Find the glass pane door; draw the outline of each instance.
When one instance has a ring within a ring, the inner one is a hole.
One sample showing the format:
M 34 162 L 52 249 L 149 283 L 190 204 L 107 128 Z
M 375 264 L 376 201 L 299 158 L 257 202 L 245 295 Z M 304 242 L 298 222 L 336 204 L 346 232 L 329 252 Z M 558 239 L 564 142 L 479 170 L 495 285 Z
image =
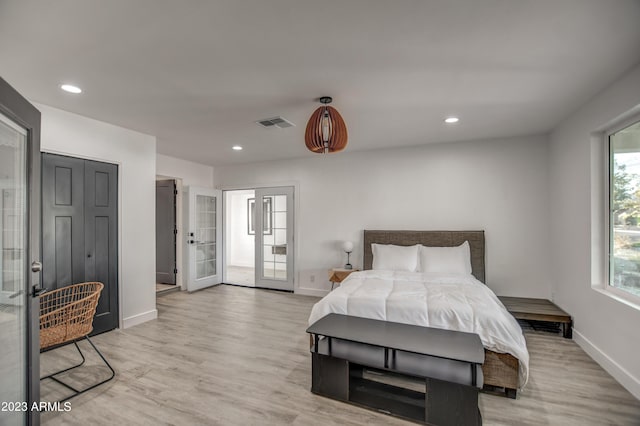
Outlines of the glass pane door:
M 216 275 L 216 206 L 217 202 L 216 197 L 201 195 L 196 195 L 196 215 L 197 219 L 196 228 L 196 279 L 200 279 L 211 276 Z
M 213 285 L 221 283 L 221 260 L 219 243 L 221 239 L 221 191 L 208 188 L 191 187 L 187 188 L 188 211 L 187 215 L 188 221 L 188 252 L 188 269 L 187 290 L 193 291 Z
M 28 336 L 27 277 L 27 206 L 27 132 L 7 118 L 0 114 L 0 361 L 0 401 L 11 402 L 25 402 L 29 400 L 27 393 L 27 340 Z M 26 423 L 26 413 L 20 410 L 10 411 L 0 410 L 0 425 L 21 425 Z
M 293 187 L 279 187 L 277 188 L 266 188 L 256 189 L 255 221 L 256 229 L 256 285 L 262 287 L 293 291 Z

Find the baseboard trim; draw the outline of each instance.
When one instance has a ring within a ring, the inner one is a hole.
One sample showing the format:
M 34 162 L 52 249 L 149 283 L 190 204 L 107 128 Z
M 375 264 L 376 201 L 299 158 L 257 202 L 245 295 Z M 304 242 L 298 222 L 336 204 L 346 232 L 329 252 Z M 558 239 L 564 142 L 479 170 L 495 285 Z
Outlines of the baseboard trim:
M 329 294 L 330 290 L 327 290 L 311 288 L 297 287 L 294 292 L 296 294 L 310 296 L 323 297 Z
M 593 359 L 606 371 L 634 396 L 640 400 L 640 381 L 619 364 L 611 358 L 582 334 L 574 328 L 573 331 L 573 338 L 576 343 Z
M 123 327 L 124 329 L 138 325 L 151 320 L 157 319 L 158 315 L 157 309 L 153 309 L 153 310 L 135 315 L 127 318 L 123 318 Z

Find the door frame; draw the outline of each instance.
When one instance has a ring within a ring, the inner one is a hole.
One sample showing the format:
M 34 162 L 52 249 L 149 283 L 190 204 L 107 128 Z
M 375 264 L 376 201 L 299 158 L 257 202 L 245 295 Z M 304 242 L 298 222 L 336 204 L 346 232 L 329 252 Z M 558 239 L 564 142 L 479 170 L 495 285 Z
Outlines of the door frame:
M 83 155 L 73 152 L 45 148 L 40 151 L 43 153 L 59 155 L 80 159 L 112 164 L 118 166 L 117 210 L 117 222 L 118 226 L 117 233 L 117 255 L 118 283 L 117 287 L 118 293 L 118 329 L 124 329 L 123 306 L 123 291 L 122 284 L 123 280 L 122 255 L 122 246 L 123 234 L 122 230 L 123 216 L 123 202 L 122 198 L 123 178 L 123 166 L 122 162 L 102 157 Z
M 156 283 L 158 283 L 158 267 L 157 263 L 158 243 L 157 233 L 158 225 L 157 219 L 158 205 L 158 196 L 157 189 L 158 182 L 166 182 L 170 181 L 173 182 L 173 203 L 174 207 L 173 218 L 173 230 L 174 247 L 173 252 L 174 268 L 173 279 L 174 281 L 173 286 L 180 287 L 178 283 L 178 248 L 179 244 L 178 235 L 178 211 L 180 207 L 178 203 L 178 187 L 176 179 L 168 179 L 156 177 L 155 181 L 156 185 L 156 262 Z
M 294 229 L 293 236 L 294 241 L 293 280 L 293 292 L 297 294 L 299 287 L 298 273 L 299 271 L 299 258 L 300 242 L 299 234 L 301 227 L 299 212 L 300 212 L 300 185 L 298 181 L 278 181 L 278 182 L 231 185 L 220 185 L 216 187 L 225 192 L 225 191 L 244 190 L 254 190 L 262 188 L 281 187 L 294 187 L 294 193 L 293 199 L 294 207 Z M 222 218 L 223 246 L 225 248 L 223 251 L 223 284 L 226 277 L 226 246 L 227 242 L 226 227 L 226 201 L 223 194 Z
M 31 262 L 42 260 L 41 227 L 41 156 L 40 149 L 41 127 L 41 113 L 0 76 L 0 99 L 7 99 L 6 103 L 0 102 L 0 113 L 21 126 L 27 130 L 27 150 L 28 166 L 26 170 L 29 191 L 26 208 L 28 219 L 26 240 L 29 245 L 29 256 L 26 263 L 27 270 L 25 275 L 27 279 L 25 297 L 27 328 L 27 395 L 29 408 L 33 402 L 40 402 L 40 380 L 39 306 L 38 298 L 31 295 L 32 289 L 40 288 L 40 272 L 31 272 Z M 27 410 L 26 420 L 28 425 L 40 425 L 40 415 L 37 410 Z
M 182 178 L 165 175 L 158 175 L 154 176 L 156 180 L 174 180 L 176 185 L 177 194 L 176 195 L 176 225 L 177 229 L 176 240 L 176 267 L 178 271 L 176 275 L 176 286 L 185 292 L 187 289 L 187 284 L 185 280 L 186 275 L 184 271 L 185 264 L 184 259 L 184 245 L 183 243 L 186 239 L 184 228 L 185 228 L 184 219 L 184 209 L 185 207 L 183 199 L 183 183 Z

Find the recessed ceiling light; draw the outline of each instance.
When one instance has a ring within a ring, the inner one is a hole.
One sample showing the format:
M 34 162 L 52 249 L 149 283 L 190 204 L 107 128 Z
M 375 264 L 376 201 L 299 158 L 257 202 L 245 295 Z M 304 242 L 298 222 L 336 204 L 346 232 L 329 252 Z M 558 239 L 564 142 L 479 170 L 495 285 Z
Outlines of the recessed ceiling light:
M 231 148 L 234 150 L 239 151 L 243 149 L 243 147 L 238 145 L 236 145 Z
M 446 123 L 451 124 L 456 123 L 460 120 L 459 119 L 458 117 L 448 117 L 443 121 Z
M 78 87 L 73 85 L 67 84 L 63 84 L 59 87 L 63 90 L 70 93 L 77 94 L 81 93 L 83 91 Z

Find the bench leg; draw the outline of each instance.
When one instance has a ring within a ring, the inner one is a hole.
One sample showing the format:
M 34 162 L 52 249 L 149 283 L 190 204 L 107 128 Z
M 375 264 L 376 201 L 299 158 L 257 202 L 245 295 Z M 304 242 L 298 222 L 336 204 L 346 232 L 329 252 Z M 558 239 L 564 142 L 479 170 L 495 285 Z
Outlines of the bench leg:
M 349 401 L 349 365 L 348 361 L 312 352 L 312 386 L 311 390 L 313 393 L 328 397 L 345 402 Z
M 568 339 L 572 339 L 572 327 L 573 323 L 572 320 L 568 323 L 564 323 L 562 324 L 563 330 L 563 337 Z
M 435 379 L 427 378 L 426 380 L 425 423 L 444 426 L 464 425 L 475 426 L 481 425 L 482 423 L 478 405 L 478 388 L 474 386 L 470 386 L 447 382 Z

